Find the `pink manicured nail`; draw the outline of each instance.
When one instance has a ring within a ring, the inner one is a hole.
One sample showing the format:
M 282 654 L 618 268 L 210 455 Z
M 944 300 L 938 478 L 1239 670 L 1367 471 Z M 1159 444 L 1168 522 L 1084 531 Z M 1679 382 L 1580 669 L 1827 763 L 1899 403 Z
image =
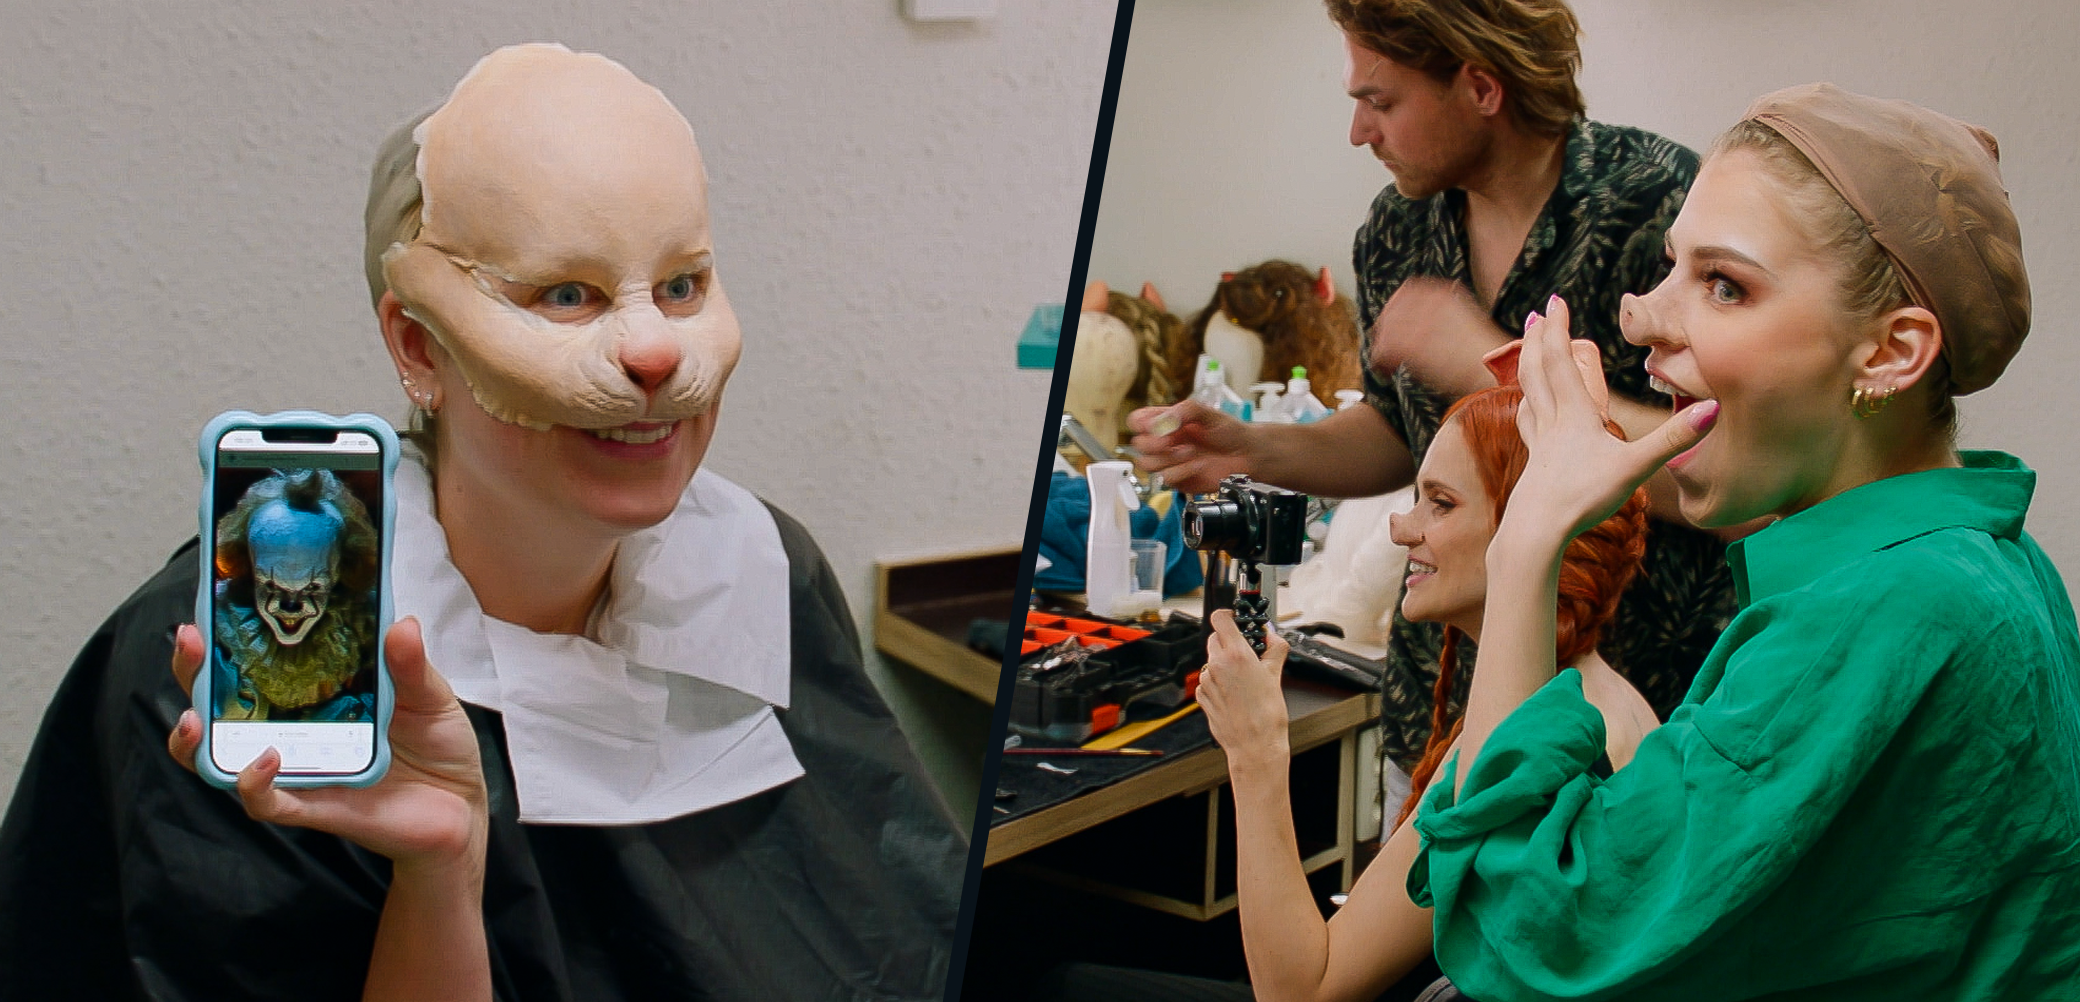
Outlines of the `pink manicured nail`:
M 1691 422 L 1695 428 L 1701 430 L 1708 429 L 1715 421 L 1720 409 L 1720 404 L 1716 400 L 1704 402 L 1696 407 L 1691 417 Z
M 1555 294 L 1549 298 L 1548 309 L 1548 313 L 1552 312 L 1560 308 L 1563 304 L 1562 298 Z
M 1539 318 L 1539 314 L 1535 311 L 1527 314 L 1525 322 L 1526 333 L 1535 325 Z

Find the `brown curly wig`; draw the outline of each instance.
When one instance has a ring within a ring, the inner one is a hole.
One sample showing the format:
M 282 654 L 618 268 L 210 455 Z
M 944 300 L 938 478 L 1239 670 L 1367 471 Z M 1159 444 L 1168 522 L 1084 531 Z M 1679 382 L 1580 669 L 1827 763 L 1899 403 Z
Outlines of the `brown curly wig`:
M 1348 298 L 1333 292 L 1321 276 L 1291 261 L 1271 260 L 1224 277 L 1209 304 L 1197 314 L 1180 336 L 1171 340 L 1166 354 L 1168 378 L 1183 394 L 1192 386 L 1208 323 L 1216 312 L 1224 312 L 1235 324 L 1259 334 L 1264 340 L 1263 367 L 1249 382 L 1285 381 L 1295 366 L 1305 367 L 1313 393 L 1326 407 L 1337 407 L 1336 390 L 1362 388 L 1358 354 L 1360 342 L 1354 306 Z

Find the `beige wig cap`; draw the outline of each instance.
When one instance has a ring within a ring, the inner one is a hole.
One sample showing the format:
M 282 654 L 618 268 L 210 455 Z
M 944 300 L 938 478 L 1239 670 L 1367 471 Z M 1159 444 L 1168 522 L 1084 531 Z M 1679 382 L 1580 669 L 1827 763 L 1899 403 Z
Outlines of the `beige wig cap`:
M 1933 312 L 1940 324 L 1953 394 L 1968 394 L 1993 384 L 2019 349 L 2030 324 L 2030 294 L 2018 226 L 1999 172 L 1997 142 L 1986 130 L 1903 101 L 1876 99 L 1846 92 L 1829 83 L 1818 83 L 1783 89 L 1756 100 L 1742 117 L 1772 128 L 1802 152 L 1867 225 L 1874 240 L 1893 261 L 1914 303 Z

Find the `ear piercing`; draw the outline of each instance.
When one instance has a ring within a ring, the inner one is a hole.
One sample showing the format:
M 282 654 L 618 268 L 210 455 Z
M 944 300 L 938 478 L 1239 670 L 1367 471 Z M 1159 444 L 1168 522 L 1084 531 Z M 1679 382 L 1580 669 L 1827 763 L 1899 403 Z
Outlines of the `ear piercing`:
M 433 401 L 433 395 L 431 391 L 418 387 L 409 376 L 400 376 L 400 383 L 415 406 L 430 413 L 437 409 L 437 405 Z
M 1857 386 L 1852 388 L 1851 401 L 1852 410 L 1860 419 L 1867 419 L 1882 411 L 1898 392 L 1898 386 L 1890 386 L 1881 390 Z

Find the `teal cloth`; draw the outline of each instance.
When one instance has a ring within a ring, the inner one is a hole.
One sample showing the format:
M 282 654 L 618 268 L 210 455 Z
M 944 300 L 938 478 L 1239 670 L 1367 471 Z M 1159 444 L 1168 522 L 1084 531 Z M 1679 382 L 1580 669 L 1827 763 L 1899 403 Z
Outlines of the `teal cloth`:
M 1495 729 L 1454 797 L 1455 758 L 1427 794 L 1415 823 L 1424 845 L 1408 880 L 1413 900 L 1435 909 L 1436 957 L 1464 993 L 1487 1002 L 1559 998 L 1896 1000 L 2080 998 L 2080 631 L 2059 574 L 2022 528 L 2036 475 L 2003 453 L 1964 453 L 1965 468 L 1920 472 L 1861 486 L 1772 525 L 1729 550 L 1742 606 L 1669 723 L 1647 734 L 1630 765 L 1604 780 L 1590 770 L 1605 732 L 1574 671 L 1563 671 Z
M 1051 565 L 1036 571 L 1032 588 L 1038 591 L 1071 593 L 1084 591 L 1090 504 L 1088 483 L 1082 478 L 1058 470 L 1051 475 L 1049 495 L 1044 512 L 1038 551 Z M 1167 513 L 1159 518 L 1153 508 L 1145 504 L 1129 512 L 1130 533 L 1133 539 L 1154 539 L 1165 543 L 1164 597 L 1172 597 L 1196 590 L 1203 584 L 1204 574 L 1198 552 L 1185 545 L 1181 521 L 1189 497 L 1177 491 Z

